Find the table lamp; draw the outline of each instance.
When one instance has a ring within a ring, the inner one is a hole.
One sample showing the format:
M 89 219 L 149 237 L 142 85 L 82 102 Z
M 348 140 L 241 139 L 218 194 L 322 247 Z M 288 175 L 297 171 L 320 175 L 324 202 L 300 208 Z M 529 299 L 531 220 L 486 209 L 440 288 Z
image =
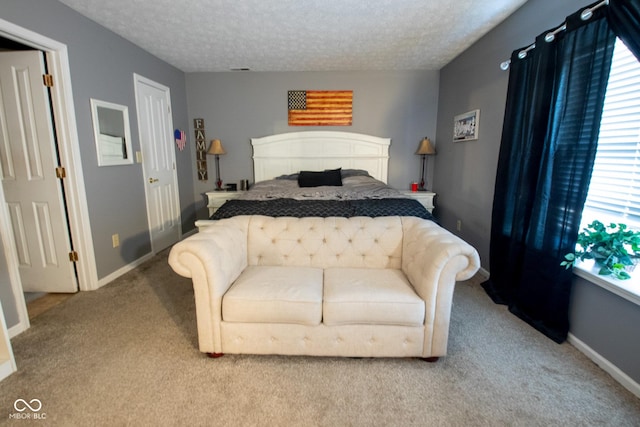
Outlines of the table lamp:
M 222 181 L 220 177 L 219 155 L 227 154 L 221 143 L 220 139 L 215 139 L 211 141 L 211 144 L 206 154 L 215 155 L 216 177 L 216 186 L 215 191 L 223 191 L 222 186 Z
M 415 154 L 422 155 L 422 165 L 421 180 L 419 186 L 418 191 L 426 191 L 425 183 L 426 161 L 426 155 L 435 155 L 436 153 L 435 149 L 432 144 L 429 138 L 425 137 L 420 143 L 418 149 Z

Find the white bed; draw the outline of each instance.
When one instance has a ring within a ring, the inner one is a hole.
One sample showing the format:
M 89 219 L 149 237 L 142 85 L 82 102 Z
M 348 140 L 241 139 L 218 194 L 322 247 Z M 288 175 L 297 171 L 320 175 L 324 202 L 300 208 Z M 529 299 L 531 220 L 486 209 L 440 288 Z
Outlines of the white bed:
M 254 173 L 255 182 L 271 179 L 282 175 L 295 173 L 304 170 L 318 171 L 337 168 L 366 170 L 375 179 L 387 184 L 390 139 L 357 133 L 334 131 L 308 131 L 279 134 L 250 139 L 253 147 Z
M 393 199 L 400 205 L 410 204 L 402 208 L 402 212 L 415 212 L 425 207 L 419 204 L 411 205 L 414 201 L 404 193 L 387 186 L 390 139 L 357 133 L 334 131 L 306 131 L 273 135 L 251 139 L 253 150 L 255 189 L 248 192 L 237 192 L 223 209 L 233 203 L 238 203 L 242 200 L 260 200 L 254 194 L 275 182 L 274 188 L 290 186 L 291 193 L 286 192 L 270 198 L 293 199 L 303 202 L 314 200 L 338 200 L 343 201 L 361 199 Z M 344 187 L 316 187 L 307 192 L 304 188 L 291 188 L 297 185 L 296 181 L 284 182 L 274 179 L 286 175 L 296 174 L 301 171 L 325 171 L 342 169 L 343 177 L 350 172 L 366 171 L 369 177 L 353 176 L 343 179 Z M 274 213 L 270 204 L 269 210 L 264 213 L 251 208 L 249 213 L 235 209 L 233 215 L 246 214 L 262 214 L 270 216 L 289 216 L 288 214 Z M 342 206 L 331 210 L 331 216 L 352 216 L 344 213 Z M 294 210 L 297 217 L 305 207 L 295 206 L 286 206 L 287 212 Z M 200 228 L 211 224 L 212 220 L 200 220 L 195 224 Z M 368 182 L 359 180 L 367 178 L 375 182 L 372 191 L 367 190 Z M 415 215 L 425 217 L 431 214 L 426 211 L 420 211 Z M 364 197 L 347 194 L 352 188 Z M 360 210 L 362 216 L 379 216 Z M 318 214 L 311 213 L 303 216 L 323 216 Z M 319 207 L 325 213 L 327 204 Z M 217 194 L 207 195 L 211 198 L 221 196 Z M 379 208 L 390 212 L 388 207 Z M 265 202 L 259 209 L 267 207 Z M 282 194 L 292 194 L 285 198 Z

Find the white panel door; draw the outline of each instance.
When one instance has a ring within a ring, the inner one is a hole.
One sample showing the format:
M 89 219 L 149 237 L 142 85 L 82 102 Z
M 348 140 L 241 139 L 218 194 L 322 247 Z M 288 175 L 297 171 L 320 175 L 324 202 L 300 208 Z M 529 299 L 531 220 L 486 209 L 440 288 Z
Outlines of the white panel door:
M 136 75 L 135 80 L 137 113 L 143 164 L 147 203 L 152 249 L 155 253 L 179 241 L 181 225 L 175 161 L 174 142 L 169 90 L 168 88 L 140 76 Z
M 73 264 L 68 258 L 71 246 L 60 181 L 56 176 L 57 158 L 54 141 L 48 92 L 43 83 L 44 61 L 42 53 L 38 51 L 23 51 L 19 52 L 0 52 L 0 168 L 7 209 L 12 227 L 23 290 L 33 292 L 76 292 L 78 287 Z

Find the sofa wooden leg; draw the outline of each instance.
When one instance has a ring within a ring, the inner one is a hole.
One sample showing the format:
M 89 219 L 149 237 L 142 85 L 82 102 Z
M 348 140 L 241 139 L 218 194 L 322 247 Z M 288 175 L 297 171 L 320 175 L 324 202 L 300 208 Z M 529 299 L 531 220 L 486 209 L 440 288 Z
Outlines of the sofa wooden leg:
M 225 355 L 223 354 L 225 353 L 218 353 L 212 352 L 214 353 L 207 353 L 208 357 L 213 358 L 219 358 Z
M 425 358 L 422 358 L 422 360 L 430 363 L 434 363 L 438 361 L 439 359 L 439 357 L 429 357 Z

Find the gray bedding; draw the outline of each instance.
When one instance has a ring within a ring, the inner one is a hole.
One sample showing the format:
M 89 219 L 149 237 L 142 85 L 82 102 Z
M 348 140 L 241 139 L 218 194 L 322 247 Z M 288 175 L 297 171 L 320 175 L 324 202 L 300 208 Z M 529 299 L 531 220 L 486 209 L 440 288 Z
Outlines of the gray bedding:
M 296 179 L 276 179 L 264 181 L 257 183 L 247 192 L 240 196 L 237 200 L 256 200 L 260 201 L 278 199 L 311 200 L 351 200 L 384 199 L 389 198 L 398 199 L 409 198 L 397 190 L 369 176 L 347 176 L 342 179 L 342 186 L 324 186 L 300 188 Z

